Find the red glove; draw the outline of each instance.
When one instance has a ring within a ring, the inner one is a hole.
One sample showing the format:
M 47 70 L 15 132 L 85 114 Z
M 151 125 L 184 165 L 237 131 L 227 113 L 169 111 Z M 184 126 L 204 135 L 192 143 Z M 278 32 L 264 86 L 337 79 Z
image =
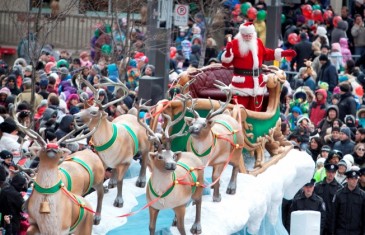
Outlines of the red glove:
M 282 51 L 281 54 L 282 57 L 295 57 L 297 55 L 295 51 L 291 49 L 287 49 L 289 50 Z
M 232 42 L 227 42 L 226 47 L 226 52 L 225 56 L 228 57 L 232 56 L 231 55 L 232 47 Z

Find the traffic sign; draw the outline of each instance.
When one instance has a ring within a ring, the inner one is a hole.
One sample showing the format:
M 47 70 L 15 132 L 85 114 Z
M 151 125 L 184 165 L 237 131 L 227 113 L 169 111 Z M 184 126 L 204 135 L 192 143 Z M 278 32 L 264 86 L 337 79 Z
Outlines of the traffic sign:
M 186 26 L 188 25 L 189 13 L 189 6 L 187 5 L 177 4 L 175 5 L 174 18 L 174 25 L 177 26 Z

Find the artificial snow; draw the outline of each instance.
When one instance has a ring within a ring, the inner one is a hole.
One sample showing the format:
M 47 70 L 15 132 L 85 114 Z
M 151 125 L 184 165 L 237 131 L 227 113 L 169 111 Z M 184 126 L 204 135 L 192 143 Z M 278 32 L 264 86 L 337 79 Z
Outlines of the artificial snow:
M 275 225 L 281 215 L 280 209 L 283 198 L 292 199 L 296 192 L 307 182 L 312 178 L 315 169 L 315 165 L 311 157 L 305 152 L 301 152 L 297 150 L 291 150 L 287 155 L 276 164 L 270 167 L 263 173 L 256 177 L 246 174 L 238 174 L 236 195 L 229 195 L 225 193 L 231 174 L 231 166 L 227 167 L 222 176 L 220 189 L 222 201 L 218 203 L 212 202 L 212 195 L 203 195 L 201 222 L 203 234 L 233 234 L 247 228 L 247 232 L 251 234 L 269 234 L 268 232 L 262 233 L 263 230 L 262 225 L 267 218 L 270 224 Z M 123 208 L 114 208 L 113 203 L 117 193 L 116 188 L 111 189 L 104 196 L 101 221 L 99 225 L 93 227 L 93 234 L 98 235 L 105 234 L 114 228 L 122 226 L 128 222 L 128 218 L 118 218 L 117 216 L 134 211 L 138 203 L 135 198 L 145 193 L 145 188 L 139 188 L 135 186 L 136 177 L 124 180 L 123 191 L 124 204 Z M 185 218 L 185 228 L 188 235 L 195 218 L 195 206 L 189 205 L 187 208 Z M 92 205 L 96 205 L 96 193 L 93 193 L 85 197 Z M 145 234 L 149 234 L 148 225 L 148 216 L 142 224 L 146 224 L 145 229 Z M 170 227 L 171 234 L 179 234 L 177 227 Z M 273 234 L 279 234 L 272 230 Z M 151 175 L 147 173 L 147 178 Z

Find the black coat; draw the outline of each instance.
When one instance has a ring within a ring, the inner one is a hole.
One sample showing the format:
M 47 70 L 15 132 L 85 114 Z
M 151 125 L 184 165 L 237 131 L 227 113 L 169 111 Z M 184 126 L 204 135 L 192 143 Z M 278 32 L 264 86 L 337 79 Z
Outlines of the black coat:
M 309 60 L 311 58 L 312 50 L 312 43 L 307 40 L 303 40 L 295 45 L 293 48 L 296 52 L 297 53 L 296 57 L 293 58 L 291 62 L 291 67 L 293 67 L 295 62 L 297 65 L 296 69 L 298 72 L 301 67 L 305 67 L 304 63 L 305 59 Z
M 9 184 L 8 184 L 1 190 L 0 195 L 0 211 L 4 217 L 4 215 L 12 215 L 11 223 L 12 227 L 13 234 L 17 234 L 20 229 L 20 221 L 22 217 L 20 213 L 22 212 L 22 206 L 24 202 L 24 200 L 19 191 L 17 191 L 15 187 L 13 185 Z M 1 223 L 4 223 L 3 219 Z M 4 224 L 0 225 L 4 227 Z
M 351 192 L 347 186 L 337 192 L 333 201 L 334 201 L 332 221 L 332 234 L 339 235 L 361 235 L 365 234 L 365 192 L 361 190 L 357 187 Z
M 319 81 L 324 82 L 325 82 L 329 85 L 329 89 L 328 90 L 333 93 L 333 89 L 337 86 L 338 82 L 338 75 L 336 69 L 336 68 L 334 65 L 333 66 L 329 60 L 328 62 L 322 65 L 317 78 L 317 85 Z
M 353 152 L 355 144 L 350 138 L 344 141 L 339 140 L 334 144 L 333 149 L 341 151 L 344 154 L 342 155 L 351 154 Z
M 341 94 L 339 102 L 337 105 L 339 110 L 339 119 L 342 121 L 344 121 L 345 116 L 348 115 L 354 115 L 352 116 L 356 117 L 356 102 L 351 92 L 348 92 L 344 94 Z
M 316 194 L 314 192 L 311 197 L 307 198 L 304 193 L 303 191 L 301 194 L 294 198 L 291 206 L 289 216 L 292 212 L 302 210 L 300 211 L 307 210 L 317 211 L 321 213 L 321 233 L 322 235 L 323 231 L 326 219 L 326 209 L 325 204 L 322 198 Z M 291 219 L 287 220 L 290 221 L 290 220 Z
M 335 179 L 330 183 L 326 183 L 326 178 L 325 178 L 320 182 L 315 185 L 315 188 L 314 192 L 323 199 L 324 202 L 326 207 L 326 220 L 324 229 L 327 230 L 331 229 L 330 228 L 331 220 L 331 214 L 333 209 L 332 202 L 334 197 L 336 193 L 339 189 L 343 188 Z

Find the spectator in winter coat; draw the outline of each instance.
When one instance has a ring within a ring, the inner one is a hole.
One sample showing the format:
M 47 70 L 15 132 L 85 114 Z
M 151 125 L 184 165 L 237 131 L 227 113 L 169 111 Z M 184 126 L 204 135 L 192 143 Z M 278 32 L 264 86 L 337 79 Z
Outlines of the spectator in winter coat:
M 25 78 L 23 82 L 23 86 L 24 90 L 17 96 L 17 101 L 20 102 L 25 101 L 29 104 L 31 104 L 31 96 L 32 92 L 31 87 L 31 79 L 29 78 Z M 40 104 L 43 99 L 44 98 L 40 95 L 36 93 L 34 94 L 35 98 L 34 103 L 34 108 L 36 109 Z
M 339 109 L 339 119 L 343 122 L 346 115 L 351 115 L 356 116 L 356 105 L 357 105 L 352 93 L 351 92 L 351 86 L 347 83 L 341 83 L 340 86 L 340 91 L 341 89 L 340 95 L 340 99 L 338 104 L 337 105 Z
M 304 65 L 305 60 L 309 60 L 311 58 L 312 50 L 312 44 L 307 38 L 307 34 L 305 33 L 301 33 L 300 36 L 301 41 L 295 45 L 293 49 L 296 51 L 297 55 L 297 56 L 292 59 L 291 64 L 291 68 L 293 68 L 295 62 L 297 64 L 296 67 L 298 72 L 301 67 L 305 67 L 305 63 Z
M 331 37 L 331 44 L 335 43 L 339 43 L 341 37 L 342 38 L 347 38 L 346 32 L 348 27 L 348 23 L 345 21 L 341 20 L 340 22 L 339 20 L 337 27 L 336 27 L 332 30 Z
M 318 89 L 315 93 L 316 100 L 312 102 L 309 113 L 310 120 L 316 128 L 320 122 L 326 115 L 326 108 L 327 92 L 323 89 Z
M 326 114 L 325 118 L 323 118 L 317 126 L 318 131 L 323 140 L 328 128 L 332 127 L 332 123 L 338 118 L 339 112 L 338 107 L 335 105 L 329 105 L 326 110 Z
M 22 218 L 22 207 L 24 200 L 20 192 L 26 191 L 27 182 L 25 178 L 22 174 L 18 173 L 12 178 L 10 183 L 3 188 L 0 193 L 0 214 L 5 215 L 12 215 L 11 223 L 12 227 L 12 234 L 19 234 L 20 228 L 20 222 Z M 4 226 L 4 222 L 2 219 L 1 224 L 2 228 Z
M 56 132 L 55 132 L 57 139 L 58 140 L 65 136 L 67 134 L 74 129 L 73 120 L 74 119 L 73 115 L 65 115 L 61 120 L 61 121 L 58 128 Z
M 353 156 L 355 165 L 359 166 L 361 168 L 365 167 L 365 144 L 363 143 L 358 143 L 354 148 L 354 150 L 352 154 L 351 155 Z
M 338 141 L 334 144 L 333 149 L 341 151 L 344 154 L 342 155 L 351 154 L 355 146 L 355 141 L 354 143 L 351 139 L 351 130 L 347 127 L 342 127 L 340 130 L 340 141 Z
M 17 84 L 16 77 L 14 74 L 10 74 L 7 79 L 6 86 L 10 90 L 12 95 L 17 95 L 22 91 L 18 88 Z
M 294 106 L 291 111 L 293 111 L 288 115 L 287 119 L 290 126 L 290 130 L 294 130 L 297 124 L 298 119 L 299 119 L 302 114 L 302 112 L 300 108 L 296 106 Z
M 321 44 L 324 45 L 329 45 L 329 41 L 327 35 L 327 31 L 325 27 L 320 25 L 319 27 L 318 25 L 316 32 L 319 37 L 317 38 L 324 37 L 325 39 L 325 44 Z
M 354 39 L 354 47 L 355 51 L 354 54 L 356 55 L 360 55 L 364 54 L 365 50 L 365 31 L 364 22 L 361 15 L 355 15 L 355 21 L 354 25 L 351 30 L 351 33 Z
M 352 59 L 352 55 L 350 49 L 349 50 L 348 39 L 346 38 L 341 38 L 339 42 L 341 48 L 341 52 L 343 61 L 343 64 L 347 63 L 345 62 Z
M 325 82 L 329 85 L 328 90 L 328 91 L 332 93 L 334 88 L 337 86 L 338 82 L 338 75 L 335 67 L 328 58 L 328 57 L 329 56 L 321 54 L 323 55 L 320 55 L 319 60 L 321 64 L 321 68 L 317 78 L 317 84 L 320 82 Z
M 355 117 L 352 115 L 346 115 L 344 119 L 344 122 L 347 127 L 351 130 L 351 139 L 355 139 L 354 137 L 356 133 L 356 129 L 357 130 Z
M 318 77 L 320 70 L 320 69 L 322 65 L 319 61 L 319 58 L 321 54 L 326 55 L 330 54 L 329 53 L 329 49 L 330 51 L 329 45 L 321 45 L 320 52 L 320 54 L 316 57 L 314 58 L 312 63 L 311 64 L 311 68 L 312 66 L 313 70 L 317 75 Z

